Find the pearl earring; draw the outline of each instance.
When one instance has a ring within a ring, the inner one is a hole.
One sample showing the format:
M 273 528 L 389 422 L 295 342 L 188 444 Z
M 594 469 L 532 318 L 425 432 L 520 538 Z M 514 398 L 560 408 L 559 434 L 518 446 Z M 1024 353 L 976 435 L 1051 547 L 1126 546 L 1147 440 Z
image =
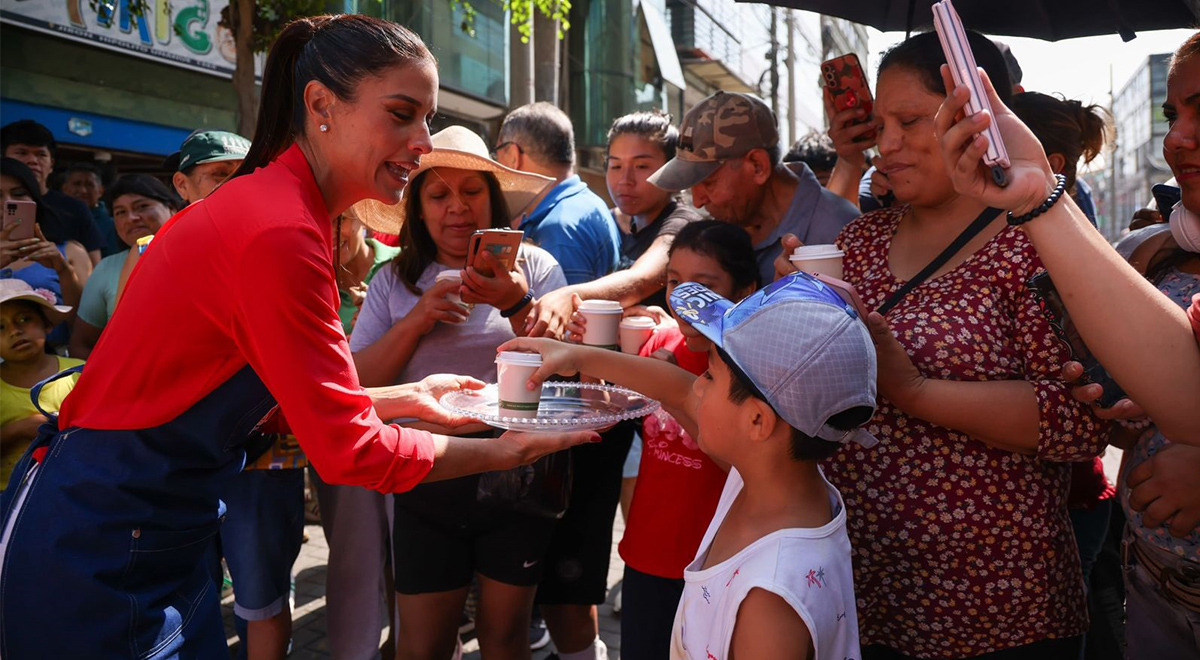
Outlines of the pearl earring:
M 328 132 L 329 128 L 330 127 L 326 124 L 321 124 L 319 128 L 321 132 Z

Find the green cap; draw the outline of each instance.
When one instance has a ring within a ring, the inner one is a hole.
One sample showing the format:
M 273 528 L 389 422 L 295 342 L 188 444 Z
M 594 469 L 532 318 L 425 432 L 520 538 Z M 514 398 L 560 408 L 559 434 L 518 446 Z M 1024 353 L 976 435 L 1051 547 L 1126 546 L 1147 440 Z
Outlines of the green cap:
M 182 171 L 194 166 L 205 163 L 244 159 L 251 145 L 250 141 L 235 133 L 220 131 L 206 131 L 193 134 L 186 139 L 181 146 L 179 156 L 178 171 Z

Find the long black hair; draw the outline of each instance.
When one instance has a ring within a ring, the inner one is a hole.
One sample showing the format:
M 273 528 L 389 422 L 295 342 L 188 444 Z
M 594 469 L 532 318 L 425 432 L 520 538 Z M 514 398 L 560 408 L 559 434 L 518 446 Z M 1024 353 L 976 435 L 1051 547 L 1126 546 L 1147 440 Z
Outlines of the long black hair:
M 34 174 L 24 163 L 9 157 L 4 157 L 0 162 L 0 174 L 13 177 L 18 180 L 36 206 L 35 221 L 48 241 L 55 243 L 60 243 L 70 238 L 54 210 L 43 202 L 41 189 Z
M 668 255 L 673 255 L 677 250 L 686 249 L 714 258 L 732 278 L 734 291 L 739 292 L 751 287 L 756 290 L 761 284 L 759 270 L 750 236 L 744 229 L 732 224 L 715 220 L 701 220 L 689 223 L 679 231 L 671 245 Z
M 420 200 L 420 191 L 433 169 L 422 171 L 408 186 L 402 202 L 405 206 L 405 219 L 399 235 L 400 254 L 393 260 L 394 271 L 398 278 L 411 293 L 418 296 L 424 294 L 416 283 L 435 257 L 437 249 L 424 218 Z M 510 216 L 499 181 L 492 172 L 480 171 L 489 191 L 491 228 L 509 228 Z
M 284 28 L 270 50 L 264 70 L 261 100 L 253 141 L 246 157 L 231 178 L 247 174 L 268 164 L 304 133 L 305 118 L 304 89 L 314 79 L 329 88 L 339 99 L 354 100 L 356 86 L 364 77 L 378 74 L 391 66 L 420 62 L 436 62 L 421 38 L 410 30 L 394 22 L 359 14 L 344 14 L 301 18 L 293 21 Z

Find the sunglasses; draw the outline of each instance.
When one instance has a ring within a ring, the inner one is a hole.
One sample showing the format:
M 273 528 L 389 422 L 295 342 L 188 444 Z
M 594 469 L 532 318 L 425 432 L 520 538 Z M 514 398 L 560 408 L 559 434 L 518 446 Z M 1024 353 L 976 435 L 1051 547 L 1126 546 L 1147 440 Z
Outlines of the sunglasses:
M 510 145 L 515 146 L 519 153 L 524 154 L 523 150 L 520 145 L 513 141 L 505 141 L 494 147 L 490 152 L 490 156 L 492 160 L 497 160 L 499 151 Z

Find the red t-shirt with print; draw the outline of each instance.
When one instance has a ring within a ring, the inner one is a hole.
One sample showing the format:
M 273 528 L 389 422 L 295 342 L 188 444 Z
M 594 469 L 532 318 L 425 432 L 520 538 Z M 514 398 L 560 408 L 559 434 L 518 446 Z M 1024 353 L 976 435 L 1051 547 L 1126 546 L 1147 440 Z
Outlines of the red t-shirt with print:
M 643 448 L 637 480 L 624 535 L 619 546 L 620 555 L 627 565 L 640 572 L 664 578 L 682 579 L 685 566 L 692 561 L 717 506 L 727 474 L 702 452 L 695 441 L 670 414 L 660 410 L 644 419 L 642 430 Z M 707 354 L 690 351 L 679 329 L 658 329 L 641 350 L 639 355 L 648 356 L 661 349 L 670 351 L 681 368 L 698 375 L 707 370 Z

